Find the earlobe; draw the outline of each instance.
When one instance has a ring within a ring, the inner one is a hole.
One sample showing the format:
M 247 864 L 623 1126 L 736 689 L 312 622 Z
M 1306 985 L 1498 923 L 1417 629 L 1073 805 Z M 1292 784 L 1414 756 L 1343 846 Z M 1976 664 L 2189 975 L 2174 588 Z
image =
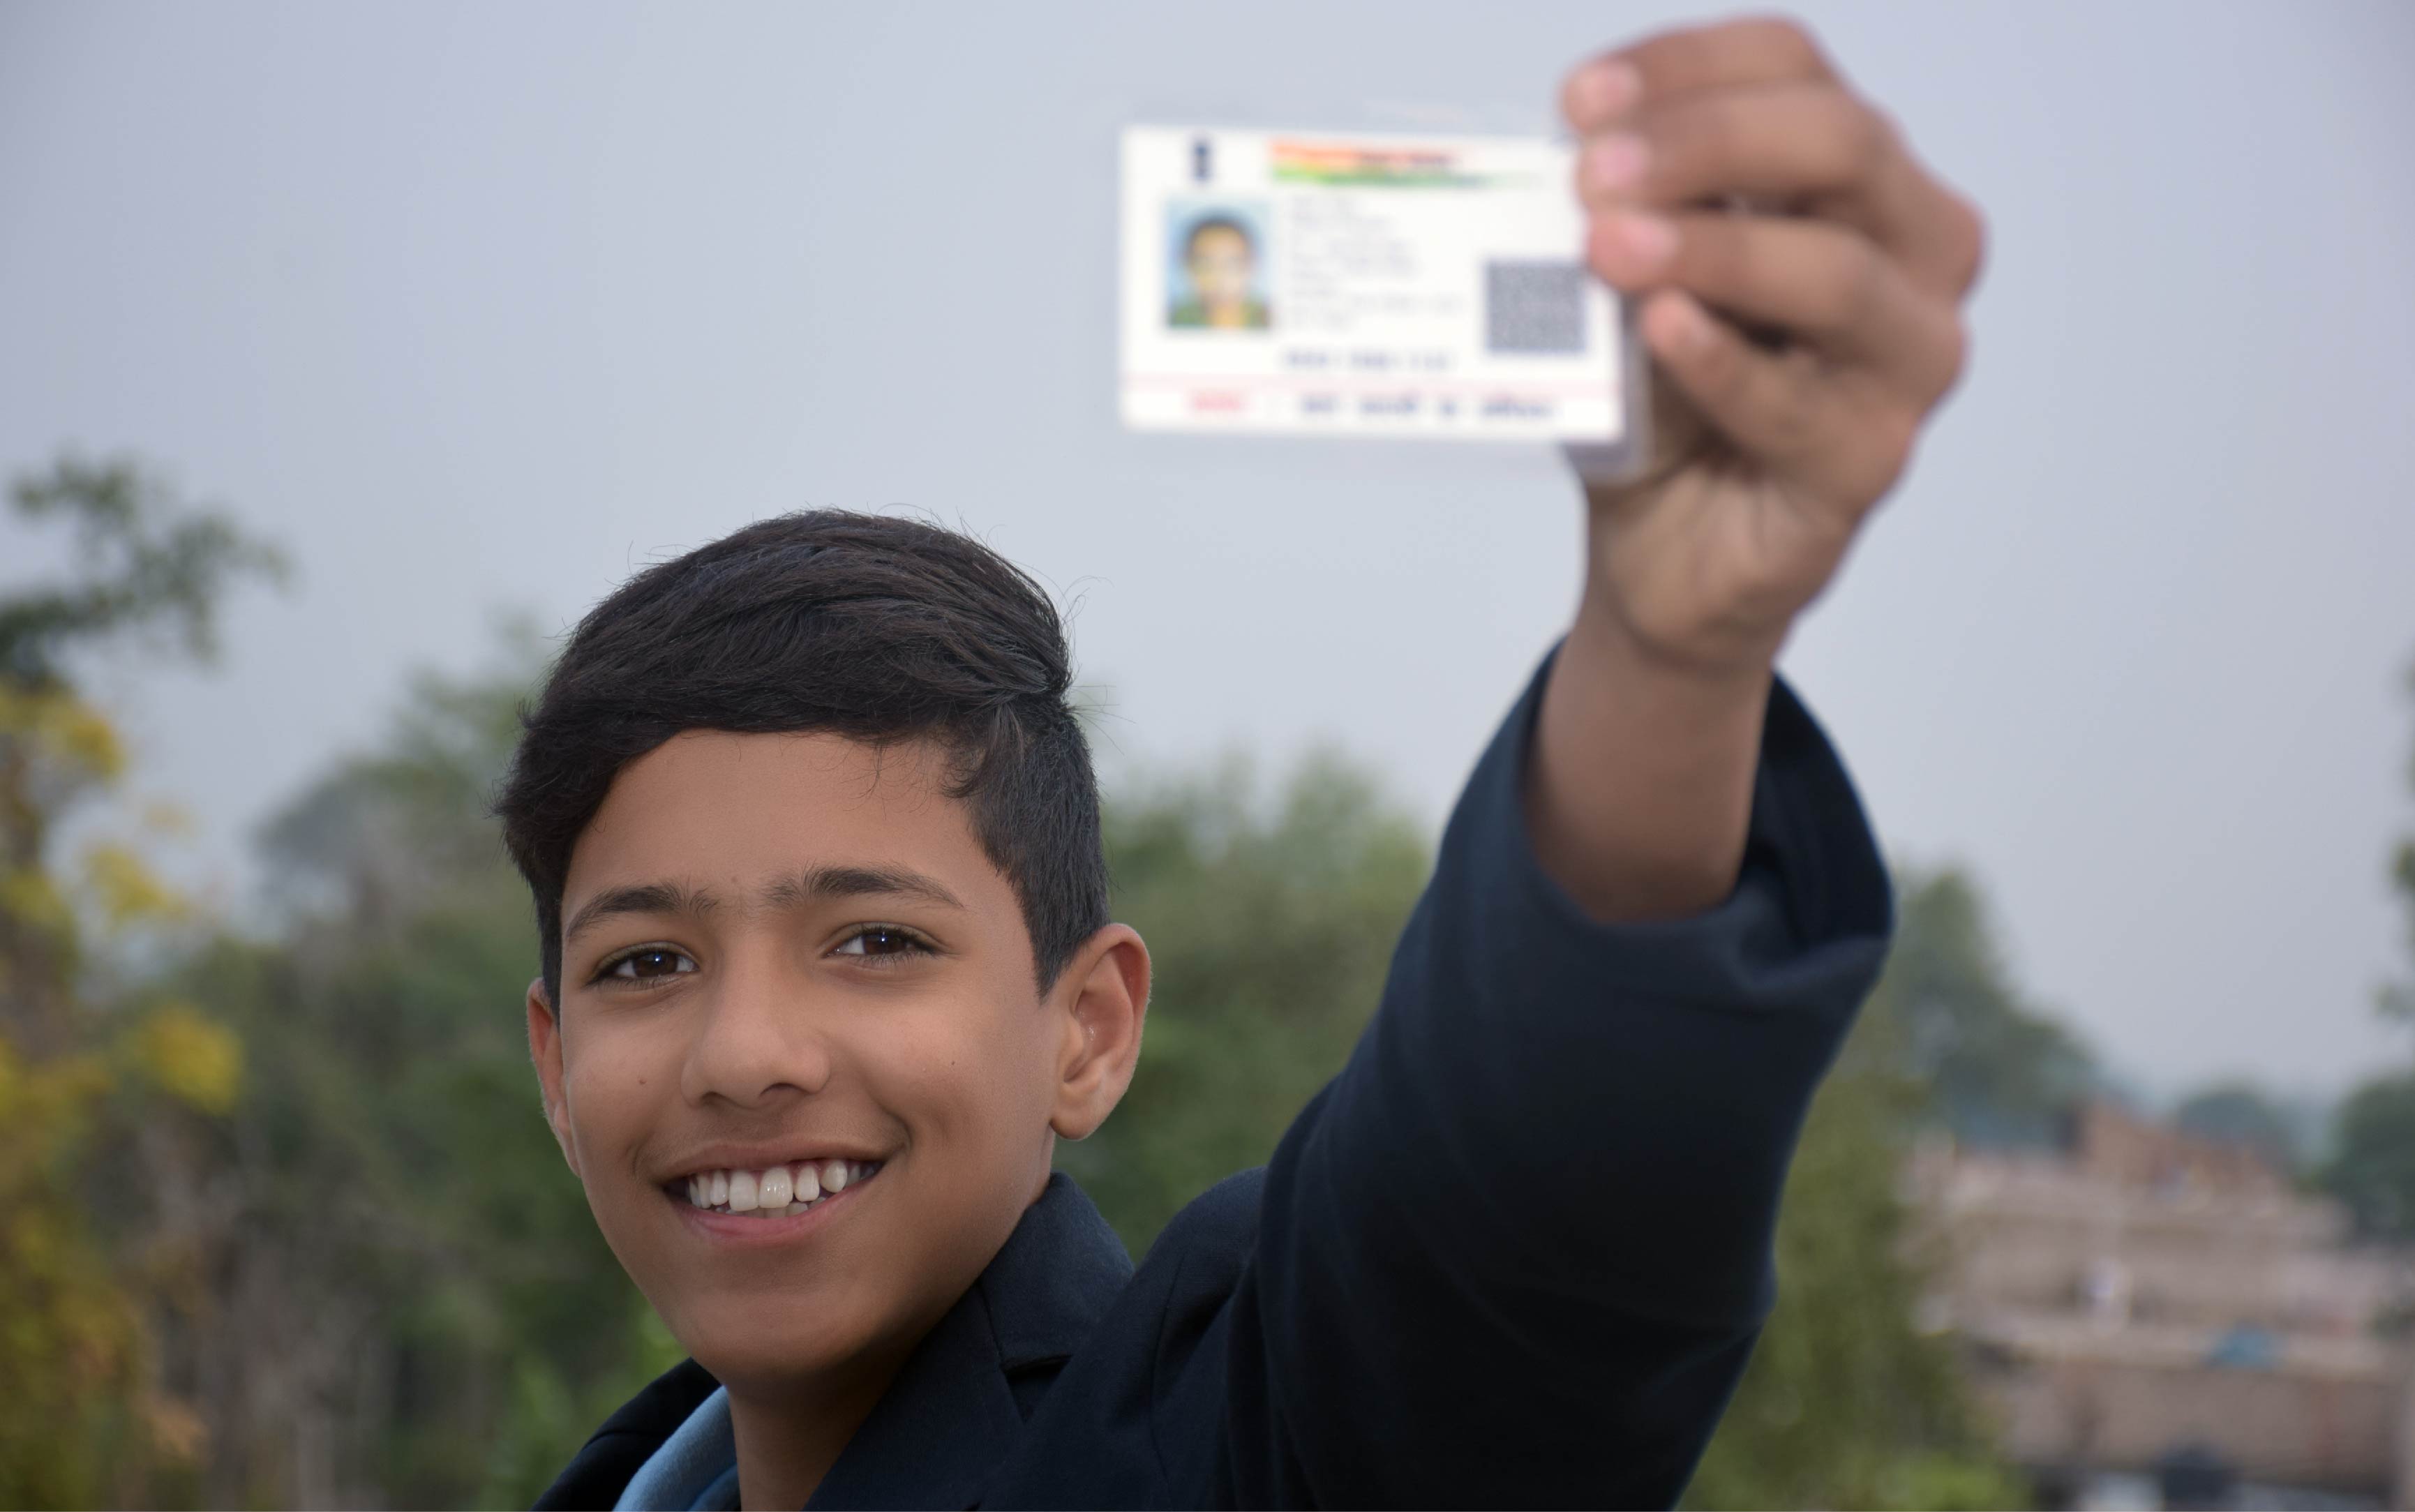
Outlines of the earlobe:
M 1102 1123 L 1127 1090 L 1138 1058 L 1149 989 L 1151 963 L 1139 934 L 1123 924 L 1110 924 L 1092 936 L 1075 954 L 1051 995 L 1058 998 L 1065 1026 L 1051 1127 L 1060 1138 L 1085 1139 Z
M 563 1088 L 562 1051 L 560 1021 L 545 992 L 545 982 L 541 977 L 530 982 L 525 1002 L 532 1058 L 539 1078 L 544 1115 L 568 1166 L 577 1174 L 578 1165 L 569 1130 Z

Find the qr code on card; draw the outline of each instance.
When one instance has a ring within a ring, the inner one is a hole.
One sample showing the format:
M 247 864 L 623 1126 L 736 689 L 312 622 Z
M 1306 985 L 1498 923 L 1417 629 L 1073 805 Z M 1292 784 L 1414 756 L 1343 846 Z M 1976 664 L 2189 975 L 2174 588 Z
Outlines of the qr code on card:
M 1581 263 L 1553 261 L 1492 261 L 1486 263 L 1486 350 L 1497 354 L 1581 354 L 1585 349 L 1585 275 Z

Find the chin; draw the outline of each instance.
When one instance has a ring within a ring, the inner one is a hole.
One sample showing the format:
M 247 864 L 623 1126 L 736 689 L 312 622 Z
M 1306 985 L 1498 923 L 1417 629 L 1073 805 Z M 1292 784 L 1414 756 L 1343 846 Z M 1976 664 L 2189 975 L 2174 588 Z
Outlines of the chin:
M 788 1316 L 766 1317 L 761 1306 L 707 1306 L 695 1323 L 672 1329 L 675 1337 L 715 1379 L 739 1388 L 768 1391 L 843 1372 L 850 1363 L 866 1359 L 881 1331 L 863 1319 L 799 1316 L 802 1309 L 791 1309 Z

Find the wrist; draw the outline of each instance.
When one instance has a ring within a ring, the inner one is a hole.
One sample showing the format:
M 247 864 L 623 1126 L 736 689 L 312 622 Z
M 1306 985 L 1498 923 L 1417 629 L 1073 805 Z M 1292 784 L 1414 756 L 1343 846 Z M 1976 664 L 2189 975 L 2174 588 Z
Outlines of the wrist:
M 1775 619 L 1740 613 L 1683 619 L 1640 612 L 1631 597 L 1601 583 L 1598 573 L 1588 584 L 1568 638 L 1589 644 L 1606 666 L 1617 667 L 1621 680 L 1667 691 L 1667 696 L 1688 701 L 1757 700 L 1765 694 L 1778 656 L 1792 627 L 1792 616 Z
M 1632 634 L 1617 616 L 1589 604 L 1568 634 L 1546 687 L 1526 799 L 1529 832 L 1543 865 L 1593 918 L 1606 921 L 1680 918 L 1714 906 L 1731 891 L 1743 853 L 1774 653 L 1712 659 L 1676 655 Z

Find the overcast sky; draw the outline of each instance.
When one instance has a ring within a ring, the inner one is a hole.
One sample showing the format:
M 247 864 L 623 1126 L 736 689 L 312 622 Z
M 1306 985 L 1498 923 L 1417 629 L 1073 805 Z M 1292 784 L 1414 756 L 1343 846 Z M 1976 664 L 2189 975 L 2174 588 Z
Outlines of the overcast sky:
M 1073 599 L 1084 675 L 1115 690 L 1112 766 L 1339 741 L 1433 820 L 1572 601 L 1575 490 L 1542 450 L 1127 436 L 1113 407 L 1114 137 L 1124 122 L 1542 129 L 1558 76 L 1584 52 L 1698 12 L 1682 6 L 1235 3 L 1180 7 L 0 4 L 0 469 L 36 467 L 64 445 L 139 451 L 291 549 L 299 583 L 235 607 L 221 673 L 113 676 L 138 738 L 142 782 L 202 816 L 188 862 L 240 910 L 257 820 L 338 752 L 373 740 L 412 667 L 479 666 L 499 609 L 559 629 L 635 566 L 765 514 L 808 504 L 915 508 L 965 523 Z M 2404 959 L 2383 875 L 2389 840 L 2408 829 L 2415 561 L 2415 6 L 1832 5 L 1808 10 L 1838 58 L 1992 219 L 1972 371 L 1838 587 L 1800 631 L 1785 665 L 1837 736 L 1889 846 L 1912 859 L 1966 861 L 1990 887 L 2018 975 L 2127 1070 L 2159 1092 L 2230 1071 L 2328 1091 L 2408 1050 L 2373 1021 L 2372 988 Z M 33 571 L 38 543 L 0 522 L 0 577 Z

